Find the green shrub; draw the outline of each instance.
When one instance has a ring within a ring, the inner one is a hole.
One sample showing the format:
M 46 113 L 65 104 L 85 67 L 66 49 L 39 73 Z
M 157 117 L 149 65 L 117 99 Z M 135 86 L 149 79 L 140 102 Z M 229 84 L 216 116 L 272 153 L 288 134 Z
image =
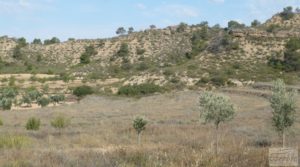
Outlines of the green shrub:
M 38 45 L 42 45 L 42 43 L 41 39 L 39 39 L 35 38 L 32 42 L 32 44 Z
M 227 78 L 226 78 L 223 76 L 215 76 L 211 78 L 211 83 L 216 86 L 222 86 L 226 84 L 227 82 Z
M 233 20 L 232 20 L 228 22 L 228 29 L 241 29 L 245 28 L 245 24 L 243 24 Z
M 120 48 L 115 55 L 115 56 L 120 57 L 124 57 L 122 58 L 127 57 L 129 56 L 129 47 L 127 43 L 122 43 L 120 47 Z
M 27 46 L 28 43 L 27 42 L 25 38 L 24 37 L 20 37 L 22 38 L 17 39 L 17 42 L 18 46 L 23 47 Z
M 299 48 L 300 50 L 300 38 L 291 38 L 286 44 L 285 46 L 287 50 L 294 51 L 298 50 Z
M 41 97 L 37 100 L 37 104 L 42 107 L 45 107 L 49 105 L 50 103 L 50 99 L 46 97 Z
M 39 98 L 43 96 L 44 95 L 35 88 L 30 88 L 30 89 L 26 91 L 26 93 L 30 98 L 32 101 L 35 101 Z
M 287 6 L 289 7 L 284 8 L 282 12 L 281 11 L 280 15 L 283 20 L 289 20 L 293 18 L 295 14 L 293 11 L 293 8 L 291 6 Z
M 145 84 L 135 85 L 129 85 L 123 86 L 119 89 L 118 93 L 119 95 L 132 96 L 146 95 L 155 93 L 156 92 L 162 92 L 162 88 L 159 86 L 154 84 L 146 83 Z
M 26 71 L 32 71 L 33 69 L 33 65 L 32 64 L 28 64 L 26 67 Z
M 63 129 L 67 127 L 70 123 L 70 120 L 66 118 L 63 116 L 58 116 L 51 121 L 51 126 L 57 129 Z
M 18 60 L 22 58 L 23 56 L 23 54 L 21 50 L 21 47 L 17 45 L 13 50 L 13 55 L 12 55 L 14 59 L 17 59 Z
M 59 75 L 59 79 L 60 79 L 67 83 L 68 82 L 73 78 L 68 74 L 63 72 L 64 73 L 60 73 Z
M 73 91 L 73 95 L 75 95 L 78 99 L 79 100 L 80 100 L 84 97 L 88 95 L 93 94 L 94 92 L 92 88 L 92 87 L 84 85 L 82 86 L 76 87 Z
M 268 138 L 264 137 L 257 137 L 259 138 L 255 139 L 254 144 L 256 147 L 270 147 L 272 143 L 271 142 Z
M 285 70 L 288 71 L 300 71 L 300 53 L 295 51 L 286 51 L 284 54 L 284 60 L 283 62 L 285 66 Z
M 2 98 L 0 101 L 0 106 L 1 106 L 3 110 L 10 110 L 12 107 L 13 102 L 12 99 L 8 98 Z
M 179 34 L 180 33 L 185 32 L 185 31 L 188 27 L 188 25 L 187 24 L 182 22 L 182 23 L 179 24 L 176 30 Z
M 283 69 L 288 72 L 295 71 L 299 71 L 300 69 L 300 52 L 298 51 L 300 48 L 300 38 L 291 38 L 286 44 L 286 51 L 284 52 L 284 56 L 282 61 L 281 55 L 277 54 L 270 57 L 268 61 L 268 65 L 274 68 L 279 69 Z
M 16 89 L 9 87 L 1 89 L 1 93 L 2 91 L 1 96 L 0 98 L 9 98 L 13 99 L 18 95 L 18 91 Z
M 196 84 L 196 85 L 201 86 L 206 84 L 209 83 L 210 79 L 206 77 L 204 77 L 200 79 Z
M 284 66 L 283 61 L 273 56 L 269 58 L 268 61 L 268 65 L 276 69 L 284 69 Z
M 31 106 L 31 103 L 36 101 L 41 97 L 44 95 L 35 88 L 33 87 L 30 88 L 25 91 L 25 94 L 22 95 L 22 98 L 20 104 L 28 104 L 26 105 Z
M 0 119 L 0 126 L 3 126 L 3 122 L 1 118 Z
M 85 52 L 81 55 L 80 59 L 80 63 L 82 64 L 86 64 L 90 63 L 90 57 L 96 55 L 98 53 L 94 47 L 94 46 L 91 45 L 85 48 Z
M 56 37 L 51 38 L 53 39 L 48 39 L 44 40 L 44 45 L 48 45 L 60 43 L 60 40 Z
M 175 72 L 174 71 L 170 69 L 165 69 L 167 70 L 164 70 L 163 74 L 167 76 L 170 76 L 174 74 Z
M 51 102 L 55 105 L 60 103 L 61 102 L 65 100 L 65 96 L 62 94 L 60 95 L 54 95 L 50 96 L 50 98 Z
M 193 33 L 193 35 L 191 39 L 192 45 L 192 55 L 194 55 L 194 56 L 203 51 L 207 46 L 207 42 L 206 42 L 209 38 L 209 32 L 207 27 L 205 26 L 200 29 L 202 30 L 199 30 Z
M 26 93 L 24 96 L 23 94 L 21 101 L 20 100 L 20 105 L 25 104 L 27 104 L 27 106 L 31 106 L 32 101 L 30 97 L 30 95 L 29 97 Z
M 147 51 L 145 49 L 137 48 L 136 53 L 137 51 L 137 55 L 142 55 Z
M 41 124 L 40 119 L 39 119 L 32 117 L 33 118 L 29 118 L 26 124 L 26 129 L 29 130 L 35 131 L 39 130 L 40 124 Z

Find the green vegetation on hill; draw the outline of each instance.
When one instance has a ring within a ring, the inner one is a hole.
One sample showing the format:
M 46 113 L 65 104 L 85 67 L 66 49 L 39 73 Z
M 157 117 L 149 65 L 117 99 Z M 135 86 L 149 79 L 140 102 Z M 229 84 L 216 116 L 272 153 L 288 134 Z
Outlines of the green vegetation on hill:
M 281 17 L 285 20 L 289 20 L 293 18 L 295 14 L 293 11 L 293 7 L 289 6 L 285 8 L 284 9 L 280 14 Z
M 85 52 L 81 55 L 80 59 L 80 63 L 82 64 L 86 64 L 90 63 L 90 58 L 98 53 L 95 49 L 95 47 L 91 45 L 89 47 L 88 45 L 85 49 Z
M 275 68 L 283 69 L 289 72 L 294 71 L 299 71 L 300 69 L 300 51 L 299 53 L 300 45 L 300 38 L 291 38 L 286 44 L 285 48 L 286 48 L 285 50 L 283 59 L 277 56 L 278 57 L 271 57 L 269 60 L 269 65 L 270 65 Z
M 153 84 L 145 83 L 147 84 L 133 85 L 129 85 L 120 87 L 119 91 L 118 92 L 119 95 L 132 96 L 148 95 L 151 94 L 158 92 L 162 92 L 163 90 L 163 88 L 157 85 Z
M 44 45 L 48 45 L 61 43 L 60 42 L 60 40 L 56 37 L 52 37 L 54 38 L 44 40 Z
M 146 82 L 150 83 L 154 80 L 150 77 L 159 78 L 171 89 L 176 89 L 231 85 L 231 79 L 243 82 L 252 81 L 270 81 L 281 76 L 292 82 L 299 82 L 299 39 L 290 38 L 290 33 L 297 33 L 297 29 L 291 27 L 297 26 L 298 13 L 288 7 L 272 19 L 263 24 L 255 19 L 249 27 L 244 24 L 233 20 L 228 22 L 228 27 L 223 28 L 218 25 L 210 26 L 206 21 L 193 25 L 189 25 L 185 23 L 160 29 L 151 24 L 149 29 L 142 31 L 135 31 L 132 26 L 128 28 L 120 27 L 117 31 L 118 37 L 98 40 L 79 40 L 71 39 L 62 43 L 55 37 L 45 41 L 43 46 L 41 39 L 34 39 L 31 44 L 27 44 L 26 39 L 22 38 L 18 39 L 0 38 L 5 42 L 10 41 L 13 48 L 4 54 L 13 58 L 2 57 L 0 63 L 1 73 L 33 73 L 55 74 L 60 76 L 44 79 L 32 77 L 31 81 L 40 83 L 61 80 L 69 84 L 78 77 L 84 83 L 92 84 L 99 81 L 104 82 L 108 79 L 123 79 L 116 83 L 105 85 L 103 89 L 116 88 L 135 77 L 138 83 L 139 77 L 150 76 Z M 279 17 L 284 17 L 283 23 L 277 21 Z M 288 34 L 284 34 L 286 30 L 290 30 Z

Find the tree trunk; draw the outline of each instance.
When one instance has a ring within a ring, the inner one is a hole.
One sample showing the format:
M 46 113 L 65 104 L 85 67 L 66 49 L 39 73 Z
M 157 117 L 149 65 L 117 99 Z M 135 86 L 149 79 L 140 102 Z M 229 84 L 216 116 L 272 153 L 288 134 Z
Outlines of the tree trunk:
M 141 133 L 138 133 L 138 140 L 137 138 L 138 142 L 138 145 L 142 144 L 140 143 L 141 137 Z
M 285 148 L 286 146 L 286 137 L 284 129 L 282 132 L 282 147 Z
M 218 133 L 219 125 L 216 125 L 215 134 L 215 155 L 217 158 L 218 154 Z

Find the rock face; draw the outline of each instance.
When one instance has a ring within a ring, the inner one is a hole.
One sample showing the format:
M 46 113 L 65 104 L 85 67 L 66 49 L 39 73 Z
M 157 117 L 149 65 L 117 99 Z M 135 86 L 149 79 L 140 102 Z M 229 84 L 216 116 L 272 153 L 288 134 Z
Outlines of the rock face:
M 296 37 L 300 37 L 300 31 L 298 32 L 299 31 L 284 30 L 280 30 L 276 32 L 272 33 L 268 33 L 267 31 L 256 29 L 251 28 L 247 29 L 246 28 L 244 29 L 239 29 L 231 30 L 230 33 L 233 36 L 238 38 L 245 37 L 263 38 L 285 38 Z

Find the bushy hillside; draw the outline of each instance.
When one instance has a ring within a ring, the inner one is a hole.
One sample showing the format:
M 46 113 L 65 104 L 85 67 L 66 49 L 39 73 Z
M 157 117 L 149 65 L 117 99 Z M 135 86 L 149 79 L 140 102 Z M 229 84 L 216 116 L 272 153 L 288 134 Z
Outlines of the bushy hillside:
M 210 28 L 206 22 L 196 25 L 187 25 L 183 23 L 177 26 L 172 26 L 162 29 L 151 28 L 146 30 L 108 39 L 80 40 L 71 39 L 65 42 L 49 44 L 26 44 L 24 40 L 5 37 L 0 38 L 1 73 L 37 73 L 60 74 L 71 79 L 79 79 L 83 82 L 96 83 L 98 79 L 104 81 L 115 79 L 116 82 L 107 85 L 109 89 L 123 85 L 148 83 L 150 82 L 173 89 L 189 87 L 191 88 L 215 86 L 248 84 L 254 81 L 269 81 L 279 77 L 295 83 L 299 82 L 299 71 L 287 71 L 282 68 L 275 68 L 270 64 L 270 60 L 275 57 L 279 59 L 284 57 L 287 41 L 292 37 L 300 37 L 299 29 L 300 15 L 296 13 L 287 16 L 281 13 L 276 15 L 263 24 L 254 24 L 251 28 L 237 22 L 230 22 L 228 28 L 221 28 L 217 25 Z

